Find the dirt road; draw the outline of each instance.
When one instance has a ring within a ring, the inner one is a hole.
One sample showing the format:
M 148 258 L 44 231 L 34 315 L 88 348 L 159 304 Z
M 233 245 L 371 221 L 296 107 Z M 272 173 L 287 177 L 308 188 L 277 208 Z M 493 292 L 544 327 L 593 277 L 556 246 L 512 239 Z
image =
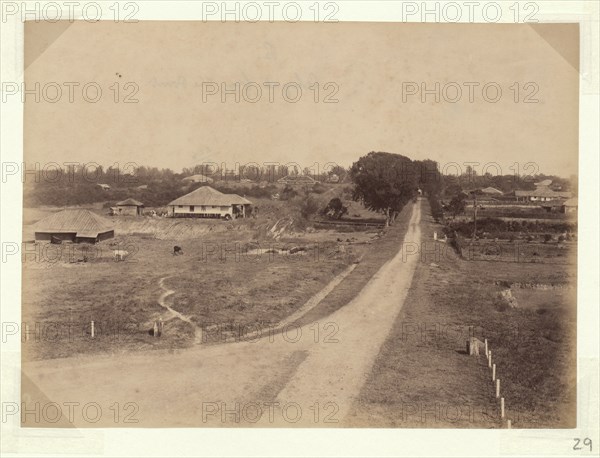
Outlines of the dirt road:
M 242 426 L 287 427 L 293 426 L 310 427 L 342 426 L 379 350 L 403 304 L 412 280 L 418 256 L 404 249 L 407 244 L 414 248 L 420 241 L 421 202 L 413 206 L 409 228 L 397 255 L 383 266 L 351 302 L 320 322 L 266 334 L 254 341 L 204 346 L 173 352 L 148 352 L 106 357 L 86 357 L 39 361 L 23 364 L 22 398 L 28 407 L 39 403 L 39 416 L 32 412 L 24 419 L 27 426 L 126 427 Z M 55 421 L 57 408 L 63 416 Z

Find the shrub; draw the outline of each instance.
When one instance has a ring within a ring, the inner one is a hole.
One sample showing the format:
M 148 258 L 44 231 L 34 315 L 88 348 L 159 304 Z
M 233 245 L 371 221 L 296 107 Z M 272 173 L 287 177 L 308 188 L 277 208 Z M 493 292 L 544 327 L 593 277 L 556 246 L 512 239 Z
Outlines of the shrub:
M 296 190 L 287 184 L 280 194 L 280 200 L 282 200 L 286 201 L 291 199 L 297 196 L 298 194 Z
M 443 217 L 443 211 L 442 206 L 439 200 L 439 196 L 437 195 L 429 195 L 429 201 L 432 214 L 433 218 L 434 218 L 435 222 L 439 222 Z
M 327 205 L 322 211 L 322 215 L 323 214 L 330 217 L 335 219 L 339 219 L 343 216 L 348 213 L 348 207 L 344 206 L 341 200 L 337 196 L 336 198 L 331 199 Z
M 451 246 L 455 251 L 458 255 L 458 256 L 462 258 L 463 257 L 462 248 L 460 241 L 458 237 L 453 237 L 455 238 L 450 239 L 450 244 Z
M 312 193 L 318 194 L 322 194 L 327 191 L 327 187 L 326 187 L 320 183 L 315 183 L 311 190 Z
M 308 195 L 300 202 L 300 213 L 305 220 L 309 219 L 317 213 L 319 209 L 319 205 L 317 201 L 312 196 Z

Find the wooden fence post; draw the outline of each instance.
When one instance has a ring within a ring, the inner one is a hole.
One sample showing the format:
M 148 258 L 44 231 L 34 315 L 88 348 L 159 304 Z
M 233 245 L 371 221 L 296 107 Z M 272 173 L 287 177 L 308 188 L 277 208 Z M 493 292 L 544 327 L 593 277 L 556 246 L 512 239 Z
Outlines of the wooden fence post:
M 501 410 L 501 418 L 504 418 L 505 414 L 505 406 L 504 397 L 502 397 L 500 398 Z
M 153 335 L 155 338 L 158 337 L 158 323 L 159 322 L 155 321 L 153 327 Z
M 91 337 L 94 338 L 95 336 L 95 325 L 93 319 L 91 322 Z
M 496 377 L 496 366 L 495 362 L 492 366 L 492 381 L 495 381 Z
M 496 398 L 499 398 L 500 396 L 500 378 L 496 379 Z
M 488 343 L 487 339 L 484 340 L 485 348 L 485 355 L 487 359 L 488 356 Z
M 507 429 L 511 429 L 511 421 L 509 418 L 507 421 Z
M 488 367 L 491 368 L 492 366 L 492 352 L 493 351 L 489 350 L 488 355 Z

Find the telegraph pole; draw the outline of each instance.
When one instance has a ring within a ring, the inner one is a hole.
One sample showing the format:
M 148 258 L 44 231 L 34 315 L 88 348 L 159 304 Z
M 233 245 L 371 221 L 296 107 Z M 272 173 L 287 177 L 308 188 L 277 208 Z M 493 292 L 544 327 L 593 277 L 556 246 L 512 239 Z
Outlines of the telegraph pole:
M 472 239 L 475 240 L 477 228 L 477 194 L 475 193 L 473 193 L 473 197 L 474 217 L 474 227 Z

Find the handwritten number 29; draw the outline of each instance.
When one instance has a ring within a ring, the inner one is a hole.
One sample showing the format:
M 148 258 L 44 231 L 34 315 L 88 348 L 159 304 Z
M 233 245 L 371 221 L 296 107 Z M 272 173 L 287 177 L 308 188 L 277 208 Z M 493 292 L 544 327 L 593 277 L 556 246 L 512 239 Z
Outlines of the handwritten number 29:
M 575 443 L 573 447 L 573 450 L 580 451 L 578 450 L 583 450 L 587 448 L 591 453 L 592 449 L 592 440 L 589 438 L 584 438 L 583 440 L 579 438 L 574 438 Z

